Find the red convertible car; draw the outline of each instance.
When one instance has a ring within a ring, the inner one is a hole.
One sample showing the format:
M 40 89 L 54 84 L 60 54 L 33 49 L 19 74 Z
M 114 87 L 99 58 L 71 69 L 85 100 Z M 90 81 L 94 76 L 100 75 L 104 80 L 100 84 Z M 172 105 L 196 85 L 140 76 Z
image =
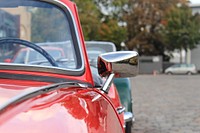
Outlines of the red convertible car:
M 112 81 L 114 77 L 129 77 L 136 76 L 138 69 L 138 56 L 137 52 L 132 51 L 116 52 L 112 52 L 104 54 L 100 54 L 98 58 L 98 72 L 101 77 L 92 73 L 86 51 L 85 44 L 77 12 L 76 4 L 68 0 L 1 0 L 0 3 L 0 90 L 0 133 L 91 133 L 124 133 L 124 119 L 123 115 L 124 109 L 120 102 L 119 96 Z M 13 61 L 9 62 L 5 62 L 6 59 L 14 59 L 20 49 L 31 49 L 24 55 L 25 61 L 30 51 L 34 51 L 40 54 L 44 58 L 37 58 L 37 63 L 17 63 Z M 51 47 L 62 49 L 63 58 L 58 60 L 57 57 L 49 53 L 47 49 L 38 44 L 47 43 L 52 44 Z

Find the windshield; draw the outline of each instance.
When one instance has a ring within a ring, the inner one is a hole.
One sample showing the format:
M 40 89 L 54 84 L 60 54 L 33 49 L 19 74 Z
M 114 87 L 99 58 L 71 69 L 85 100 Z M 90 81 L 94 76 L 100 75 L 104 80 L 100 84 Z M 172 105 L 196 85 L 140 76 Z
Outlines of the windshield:
M 97 42 L 93 41 L 86 41 L 86 44 L 87 50 L 92 51 L 100 51 L 102 53 L 111 52 L 116 51 L 115 45 L 114 44 L 110 42 L 106 42 L 96 41 Z
M 105 53 L 109 52 L 113 52 L 116 51 L 116 48 L 114 44 L 110 42 L 94 41 L 86 41 L 86 45 L 88 57 L 89 58 L 90 66 L 92 66 L 91 68 L 93 69 L 93 67 L 97 68 L 97 60 L 99 55 Z M 95 71 L 96 71 L 96 70 L 92 70 Z
M 104 53 L 116 51 L 116 49 L 114 44 L 110 42 L 106 42 L 96 41 L 97 42 L 93 41 L 95 42 L 91 41 L 86 41 L 87 55 L 88 53 L 89 60 L 93 60 L 97 61 L 97 59 L 99 55 Z
M 100 54 L 105 53 L 106 53 L 106 51 L 100 48 L 95 48 L 97 49 L 93 48 L 95 49 L 91 48 L 92 49 L 88 48 L 87 50 L 89 51 L 87 52 L 89 57 L 89 59 L 95 59 L 96 60 Z
M 0 63 L 6 63 L 9 65 L 14 65 L 23 64 L 27 66 L 35 66 L 55 67 L 69 69 L 77 69 L 78 65 L 77 56 L 72 35 L 73 34 L 70 25 L 70 21 L 72 21 L 61 9 L 55 6 L 48 3 L 41 2 L 30 0 L 14 0 L 10 1 L 2 0 L 0 3 L 0 39 L 3 40 L 0 44 Z M 11 40 L 5 40 L 9 38 Z
M 45 57 L 40 54 L 37 52 L 31 49 L 23 49 L 19 50 L 19 51 L 16 57 L 13 58 L 12 62 L 15 63 L 21 63 L 26 64 L 36 61 L 42 61 L 42 60 L 46 61 Z M 59 60 L 57 59 L 65 58 L 64 52 L 63 49 L 55 47 L 44 47 L 45 50 L 53 57 L 55 58 L 53 59 Z

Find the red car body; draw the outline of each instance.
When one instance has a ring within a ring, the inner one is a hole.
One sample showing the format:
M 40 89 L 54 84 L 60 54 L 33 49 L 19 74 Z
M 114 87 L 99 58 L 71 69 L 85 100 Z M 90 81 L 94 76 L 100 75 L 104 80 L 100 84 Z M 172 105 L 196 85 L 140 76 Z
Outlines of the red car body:
M 121 105 L 118 93 L 113 83 L 107 93 L 102 90 L 100 86 L 96 86 L 90 68 L 87 55 L 82 31 L 77 12 L 76 5 L 72 2 L 68 0 L 44 0 L 49 4 L 53 4 L 62 8 L 68 9 L 71 14 L 74 24 L 79 42 L 83 60 L 84 71 L 78 74 L 65 74 L 62 69 L 57 73 L 56 67 L 46 69 L 44 66 L 35 69 L 31 66 L 29 67 L 21 65 L 16 66 L 11 63 L 0 63 L 0 133 L 11 133 L 15 132 L 20 133 L 68 133 L 119 133 L 124 132 L 124 124 L 123 111 L 120 113 Z M 7 1 L 3 1 L 0 5 L 4 5 Z M 108 68 L 108 69 L 110 73 L 110 68 Z
M 37 133 L 42 133 L 46 132 L 51 133 L 60 132 L 58 133 L 75 132 L 92 132 L 90 133 L 99 132 L 123 132 L 122 122 L 120 124 L 118 115 L 114 109 L 115 108 L 110 100 L 105 96 L 98 91 L 90 88 L 75 87 L 71 87 L 65 88 L 64 88 L 40 95 L 21 102 L 19 104 L 10 106 L 6 111 L 1 112 L 0 123 L 0 132 L 9 133 L 17 132 L 22 133 L 32 132 Z M 38 86 L 44 86 L 50 83 L 43 83 L 30 81 L 10 80 L 1 80 L 0 90 L 3 95 L 1 98 L 1 103 L 10 98 L 20 93 L 26 89 L 37 89 Z M 115 126 L 115 128 L 112 127 Z

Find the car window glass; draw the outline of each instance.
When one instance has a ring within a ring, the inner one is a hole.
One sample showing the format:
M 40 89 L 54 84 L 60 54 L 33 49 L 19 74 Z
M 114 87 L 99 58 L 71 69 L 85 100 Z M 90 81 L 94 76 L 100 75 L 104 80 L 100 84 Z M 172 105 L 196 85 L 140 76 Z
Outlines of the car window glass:
M 88 55 L 89 59 L 92 59 L 97 60 L 98 56 L 103 52 L 99 51 L 88 50 Z
M 181 67 L 177 64 L 172 66 L 174 68 L 176 68 Z
M 24 63 L 24 57 L 26 56 L 26 52 L 24 51 L 22 51 L 18 53 L 18 56 L 14 57 L 15 59 L 11 62 L 18 63 Z
M 43 49 L 52 56 L 58 65 L 58 67 L 65 68 L 70 68 L 77 69 L 77 59 L 73 42 L 71 30 L 69 25 L 69 21 L 66 15 L 63 11 L 56 7 L 50 4 L 42 2 L 34 1 L 25 1 L 21 2 L 18 0 L 12 1 L 14 2 L 9 1 L 5 4 L 0 2 L 1 5 L 0 10 L 0 20 L 1 18 L 0 27 L 0 39 L 11 38 L 15 38 L 28 41 L 37 45 Z M 22 63 L 29 66 L 32 61 L 38 61 L 33 65 L 50 66 L 51 65 L 44 56 L 34 50 L 27 47 L 23 45 L 15 43 L 5 43 L 0 45 L 0 62 L 6 63 L 5 62 L 6 59 L 10 59 L 12 64 L 18 63 Z M 12 7 L 10 7 L 9 4 L 10 2 L 15 5 Z M 26 53 L 29 51 L 28 55 Z M 65 63 L 70 62 L 71 63 Z
M 108 44 L 104 43 L 86 43 L 87 50 L 95 50 L 95 49 L 99 51 L 106 52 L 112 52 L 116 49 L 115 48 L 114 46 L 109 44 L 108 42 Z
M 181 64 L 181 67 L 187 67 L 187 65 L 185 64 Z

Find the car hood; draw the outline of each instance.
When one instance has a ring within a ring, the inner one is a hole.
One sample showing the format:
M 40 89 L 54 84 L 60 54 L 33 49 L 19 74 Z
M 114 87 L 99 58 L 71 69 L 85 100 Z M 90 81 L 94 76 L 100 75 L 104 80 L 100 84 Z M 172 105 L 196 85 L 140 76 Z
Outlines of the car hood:
M 83 84 L 73 83 L 59 83 L 57 84 L 44 85 L 36 86 L 28 85 L 0 84 L 1 105 L 0 106 L 0 133 L 11 133 L 15 132 L 24 133 L 45 133 L 43 132 L 54 133 L 56 132 L 61 133 L 72 133 L 70 132 L 79 133 L 91 133 L 95 132 L 108 133 L 113 132 L 118 133 L 122 132 L 122 126 L 119 122 L 119 118 L 115 116 L 117 115 L 112 106 L 106 102 L 103 95 L 98 90 L 94 91 Z M 115 122 L 110 126 L 110 121 Z M 12 83 L 11 79 L 8 83 Z M 111 127 L 115 124 L 115 128 Z M 37 92 L 37 95 L 34 93 Z
M 31 97 L 25 100 L 20 101 L 19 103 L 15 102 L 18 98 L 27 93 L 33 90 L 38 90 L 36 89 L 40 88 L 44 86 L 37 87 L 27 86 L 22 85 L 4 84 L 0 84 L 0 122 L 0 132 L 9 133 L 17 132 L 24 133 L 42 133 L 46 132 L 51 133 L 60 132 L 58 133 L 75 132 L 87 132 L 87 128 L 86 123 L 82 120 L 75 118 L 74 114 L 70 112 L 69 106 L 65 106 L 65 104 L 69 103 L 71 100 L 70 96 L 76 92 L 66 86 L 64 90 L 58 90 L 45 93 L 37 96 Z M 83 128 L 75 128 L 78 123 Z M 11 105 L 7 108 L 5 108 L 6 105 Z M 74 100 L 78 100 L 75 97 Z M 65 103 L 62 101 L 68 101 Z M 77 116 L 81 117 L 81 114 Z

